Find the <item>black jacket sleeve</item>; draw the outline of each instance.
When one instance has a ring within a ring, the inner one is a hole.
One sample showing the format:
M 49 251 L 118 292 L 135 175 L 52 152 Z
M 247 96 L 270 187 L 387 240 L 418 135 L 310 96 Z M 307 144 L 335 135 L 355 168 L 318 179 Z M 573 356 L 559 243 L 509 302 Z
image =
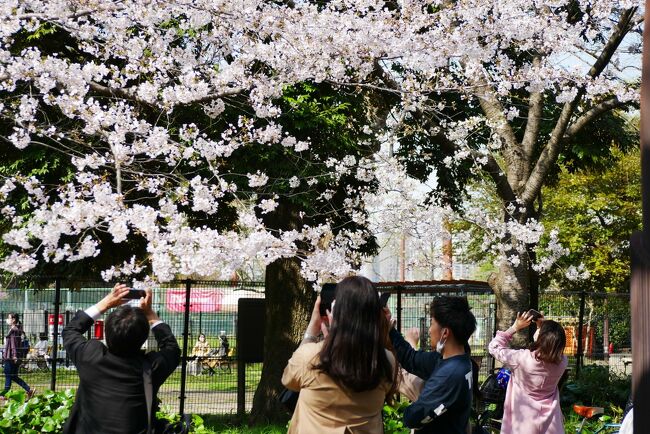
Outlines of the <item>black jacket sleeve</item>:
M 152 380 L 153 384 L 158 386 L 162 384 L 165 380 L 176 368 L 180 361 L 180 349 L 176 340 L 168 324 L 162 323 L 152 329 L 154 335 L 159 347 L 159 351 L 150 353 L 147 355 L 150 359 L 152 366 Z
M 101 343 L 93 341 L 89 341 L 82 335 L 89 330 L 93 323 L 93 319 L 87 315 L 84 311 L 78 311 L 72 320 L 67 324 L 62 333 L 63 339 L 63 344 L 66 351 L 72 361 L 76 366 L 80 362 L 85 352 L 88 345 L 95 345 L 98 343 L 103 346 Z
M 445 413 L 458 402 L 463 390 L 468 390 L 471 386 L 471 379 L 460 375 L 449 375 L 448 370 L 439 370 L 427 380 L 418 399 L 406 408 L 404 414 L 404 424 L 410 428 L 419 428 L 431 422 L 436 418 Z M 472 405 L 470 400 L 467 405 Z M 467 375 L 471 375 L 471 370 Z
M 425 380 L 429 378 L 435 367 L 437 362 L 441 356 L 436 352 L 419 351 L 414 349 L 410 345 L 397 330 L 392 328 L 389 335 L 398 360 L 402 367 L 409 372 Z

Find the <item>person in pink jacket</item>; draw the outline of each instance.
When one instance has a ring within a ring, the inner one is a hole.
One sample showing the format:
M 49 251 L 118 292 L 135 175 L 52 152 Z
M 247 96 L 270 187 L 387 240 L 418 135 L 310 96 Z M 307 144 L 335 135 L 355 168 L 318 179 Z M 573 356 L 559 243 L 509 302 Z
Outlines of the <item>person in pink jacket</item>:
M 566 369 L 568 362 L 563 353 L 566 342 L 565 332 L 561 325 L 554 321 L 541 318 L 537 321 L 538 329 L 535 340 L 530 349 L 511 350 L 509 343 L 515 333 L 528 327 L 532 321 L 532 314 L 520 313 L 512 326 L 507 331 L 498 331 L 489 345 L 489 352 L 511 370 L 512 374 L 507 388 L 501 430 L 501 434 L 564 434 L 563 419 L 561 411 L 558 384 Z

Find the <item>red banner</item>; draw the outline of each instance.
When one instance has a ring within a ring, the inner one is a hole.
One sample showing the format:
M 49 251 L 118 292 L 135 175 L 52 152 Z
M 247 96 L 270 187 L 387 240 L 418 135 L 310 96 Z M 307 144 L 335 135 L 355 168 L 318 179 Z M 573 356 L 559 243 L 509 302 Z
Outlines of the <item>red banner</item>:
M 53 314 L 49 314 L 48 317 L 48 325 L 53 326 L 55 322 L 55 315 Z M 59 314 L 58 317 L 58 324 L 59 326 L 63 326 L 63 322 L 64 322 L 63 318 L 63 314 Z
M 190 293 L 190 312 L 217 312 L 221 310 L 222 306 L 222 298 L 223 294 L 220 290 L 212 289 L 192 289 Z M 184 312 L 185 308 L 186 292 L 183 288 L 182 290 L 167 290 L 166 295 L 166 307 L 169 312 Z

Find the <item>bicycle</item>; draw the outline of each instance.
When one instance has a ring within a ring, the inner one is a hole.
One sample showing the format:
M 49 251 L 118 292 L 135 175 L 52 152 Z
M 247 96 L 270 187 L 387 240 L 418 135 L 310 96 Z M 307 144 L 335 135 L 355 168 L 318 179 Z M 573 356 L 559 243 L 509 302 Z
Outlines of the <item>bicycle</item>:
M 622 424 L 608 422 L 611 418 L 608 416 L 601 416 L 601 422 L 604 423 L 594 431 L 585 431 L 584 426 L 587 421 L 595 416 L 604 415 L 604 408 L 600 407 L 583 406 L 574 403 L 573 408 L 574 412 L 583 418 L 580 424 L 576 429 L 576 434 L 617 434 Z M 605 417 L 609 419 L 604 419 Z
M 475 431 L 485 433 L 496 434 L 500 433 L 501 427 L 501 422 L 503 415 L 506 389 L 499 385 L 497 381 L 497 376 L 500 369 L 496 368 L 486 379 L 481 385 L 479 389 L 480 396 L 480 400 L 477 404 L 477 409 L 483 406 L 483 411 L 476 417 L 476 425 L 480 431 Z

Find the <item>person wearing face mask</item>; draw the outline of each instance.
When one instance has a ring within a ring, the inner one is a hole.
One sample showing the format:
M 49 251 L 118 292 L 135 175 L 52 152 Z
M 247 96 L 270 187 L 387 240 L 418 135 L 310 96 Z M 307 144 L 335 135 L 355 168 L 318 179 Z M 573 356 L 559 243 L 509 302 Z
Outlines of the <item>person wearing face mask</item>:
M 490 353 L 511 370 L 511 377 L 507 388 L 501 430 L 501 434 L 564 434 L 564 429 L 558 387 L 568 365 L 567 357 L 563 354 L 566 342 L 565 332 L 561 325 L 551 320 L 544 320 L 543 316 L 536 320 L 537 328 L 532 346 L 528 349 L 510 349 L 509 344 L 515 333 L 526 328 L 531 324 L 533 317 L 530 313 L 519 313 L 513 325 L 506 331 L 498 331 L 488 347 Z
M 28 384 L 18 376 L 20 363 L 18 355 L 24 332 L 18 314 L 14 313 L 9 313 L 5 321 L 9 327 L 9 331 L 5 338 L 5 343 L 4 350 L 2 355 L 3 359 L 3 366 L 5 378 L 4 390 L 0 393 L 0 397 L 4 400 L 4 396 L 10 389 L 12 380 L 26 391 L 29 399 L 34 394 L 34 390 L 30 388 Z
M 436 346 L 434 351 L 430 352 L 414 349 L 395 328 L 391 329 L 390 338 L 400 365 L 407 371 L 423 380 L 424 384 L 416 400 L 404 410 L 404 424 L 419 434 L 466 434 L 471 410 L 473 373 L 469 350 L 468 340 L 476 328 L 476 320 L 465 297 L 440 296 L 434 299 L 430 307 L 431 324 L 429 330 L 430 339 Z M 387 317 L 390 321 L 390 311 L 385 309 Z

